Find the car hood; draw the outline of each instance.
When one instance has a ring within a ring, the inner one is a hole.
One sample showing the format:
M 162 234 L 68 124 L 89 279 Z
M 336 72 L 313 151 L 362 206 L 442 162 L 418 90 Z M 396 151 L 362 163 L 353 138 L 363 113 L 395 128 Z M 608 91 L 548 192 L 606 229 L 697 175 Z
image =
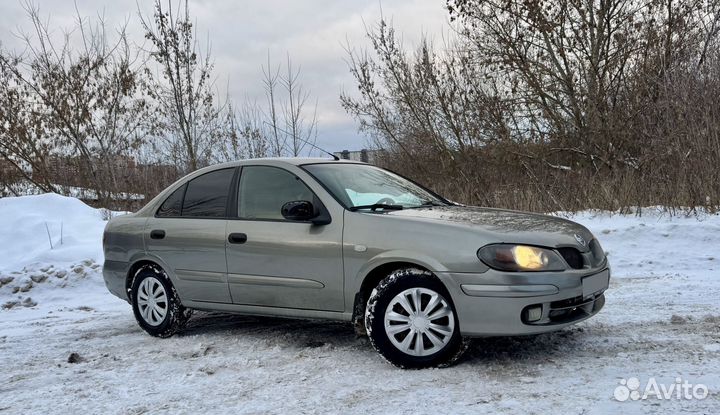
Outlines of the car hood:
M 594 237 L 584 226 L 569 220 L 553 216 L 508 210 L 490 208 L 463 206 L 444 206 L 391 211 L 386 213 L 392 217 L 423 221 L 443 221 L 451 224 L 467 226 L 478 232 L 484 233 L 494 240 L 499 243 L 519 243 L 553 247 L 573 246 L 582 252 L 589 251 L 588 245 Z

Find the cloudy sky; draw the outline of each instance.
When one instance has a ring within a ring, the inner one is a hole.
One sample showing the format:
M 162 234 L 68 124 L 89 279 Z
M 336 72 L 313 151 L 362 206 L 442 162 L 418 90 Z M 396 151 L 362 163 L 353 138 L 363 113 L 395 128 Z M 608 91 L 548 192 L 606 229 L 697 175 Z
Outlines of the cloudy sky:
M 396 30 L 402 33 L 405 47 L 411 49 L 423 34 L 438 40 L 447 27 L 447 15 L 443 0 L 259 0 L 192 0 L 189 5 L 203 43 L 209 38 L 216 67 L 215 74 L 219 86 L 223 88 L 228 85 L 231 98 L 235 101 L 263 100 L 262 67 L 269 55 L 274 64 L 282 63 L 289 52 L 295 66 L 300 66 L 302 84 L 317 101 L 319 127 L 317 144 L 332 151 L 361 149 L 366 143 L 366 138 L 357 132 L 357 124 L 344 112 L 339 103 L 339 95 L 344 90 L 353 93 L 356 89 L 345 62 L 346 53 L 344 47 L 348 43 L 355 49 L 366 48 L 365 25 L 376 24 L 382 15 L 391 20 Z M 152 0 L 33 0 L 52 27 L 59 29 L 72 26 L 76 4 L 81 16 L 93 18 L 102 13 L 109 25 L 116 26 L 128 21 L 128 31 L 132 39 L 142 42 L 142 32 L 137 21 L 138 6 L 147 14 L 151 14 Z M 0 41 L 5 48 L 18 48 L 19 42 L 15 34 L 31 30 L 21 0 L 0 0 Z

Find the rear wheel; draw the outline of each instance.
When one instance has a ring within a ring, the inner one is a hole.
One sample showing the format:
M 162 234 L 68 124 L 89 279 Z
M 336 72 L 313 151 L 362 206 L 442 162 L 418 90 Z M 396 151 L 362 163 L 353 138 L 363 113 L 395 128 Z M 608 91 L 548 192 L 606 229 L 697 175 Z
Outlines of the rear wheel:
M 459 359 L 466 348 L 466 343 L 460 335 L 458 321 L 450 295 L 440 281 L 428 271 L 410 268 L 393 272 L 381 282 L 371 295 L 366 308 L 365 323 L 371 342 L 378 352 L 391 363 L 401 368 L 420 368 L 444 366 L 450 365 Z
M 170 337 L 184 328 L 193 311 L 182 306 L 175 290 L 165 272 L 157 266 L 149 265 L 142 268 L 136 273 L 131 286 L 131 295 L 134 314 L 138 323 L 148 334 L 158 337 Z

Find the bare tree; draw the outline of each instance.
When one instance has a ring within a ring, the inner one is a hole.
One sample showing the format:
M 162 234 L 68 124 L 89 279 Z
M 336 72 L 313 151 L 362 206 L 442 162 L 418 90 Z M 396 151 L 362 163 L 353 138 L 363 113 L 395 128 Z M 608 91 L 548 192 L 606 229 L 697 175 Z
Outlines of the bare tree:
M 508 138 L 507 131 L 510 115 L 503 101 L 483 79 L 461 50 L 447 43 L 443 52 L 438 53 L 426 39 L 421 41 L 414 53 L 408 53 L 396 36 L 392 27 L 383 21 L 367 32 L 373 53 L 365 51 L 356 52 L 348 48 L 350 72 L 357 80 L 359 96 L 348 93 L 341 94 L 341 102 L 345 109 L 360 121 L 360 127 L 374 138 L 378 146 L 401 158 L 414 166 L 414 177 L 436 174 L 449 174 L 469 187 L 472 181 L 466 174 L 465 163 L 471 163 L 477 149 L 487 144 Z
M 57 166 L 59 160 L 66 166 L 71 165 L 76 170 L 67 173 L 81 176 L 79 181 L 96 192 L 100 200 L 106 202 L 120 184 L 123 159 L 142 143 L 146 133 L 145 117 L 146 103 L 141 94 L 142 78 L 136 67 L 137 57 L 127 41 L 124 27 L 119 28 L 117 39 L 110 41 L 103 18 L 94 23 L 86 22 L 78 13 L 73 31 L 64 32 L 60 42 L 53 37 L 51 29 L 40 17 L 38 9 L 27 2 L 25 7 L 34 32 L 19 35 L 26 47 L 22 53 L 0 52 L 0 76 L 2 80 L 0 91 L 0 156 L 28 180 L 44 191 L 58 190 L 54 182 L 58 177 Z M 77 50 L 72 49 L 73 41 L 80 45 Z
M 157 106 L 158 126 L 155 132 L 164 142 L 163 149 L 188 172 L 208 164 L 212 159 L 213 147 L 222 136 L 223 126 L 222 107 L 217 101 L 212 75 L 213 66 L 208 46 L 203 56 L 196 38 L 196 32 L 190 19 L 190 14 L 187 0 L 178 2 L 175 7 L 172 0 L 166 2 L 164 8 L 162 0 L 156 0 L 154 13 L 151 19 L 140 14 L 140 20 L 152 47 L 150 54 L 160 68 L 160 75 L 154 76 L 155 88 L 150 93 Z M 154 75 L 148 66 L 147 72 L 150 77 Z
M 309 113 L 307 106 L 311 95 L 300 82 L 300 69 L 294 69 L 291 58 L 288 53 L 286 62 L 285 73 L 281 75 L 281 66 L 272 68 L 269 58 L 267 65 L 262 67 L 267 106 L 265 114 L 267 131 L 271 144 L 272 156 L 283 156 L 287 155 L 296 157 L 301 155 L 315 144 L 317 136 L 317 102 Z
M 287 95 L 286 103 L 283 108 L 283 113 L 285 125 L 285 129 L 289 137 L 291 144 L 291 155 L 296 157 L 302 154 L 306 147 L 307 143 L 315 144 L 317 131 L 317 103 L 315 103 L 312 114 L 308 117 L 304 114 L 308 99 L 310 98 L 310 93 L 303 88 L 302 84 L 299 83 L 300 69 L 294 70 L 289 54 L 288 53 L 286 67 L 286 75 L 281 81 Z
M 216 154 L 217 161 L 231 161 L 241 159 L 267 157 L 272 151 L 272 138 L 267 129 L 263 112 L 259 105 L 255 102 L 248 100 L 237 109 L 230 101 L 225 114 L 225 126 L 226 130 L 222 144 Z
M 271 155 L 278 157 L 283 155 L 287 144 L 285 135 L 281 130 L 277 106 L 278 94 L 277 90 L 278 88 L 280 72 L 280 67 L 273 69 L 270 61 L 270 57 L 268 52 L 267 66 L 262 65 L 263 81 L 264 86 L 267 110 L 265 114 L 266 121 L 264 121 L 269 129 L 269 137 L 271 145 Z
M 469 55 L 485 78 L 491 79 L 518 104 L 513 110 L 523 121 L 522 126 L 530 125 L 529 134 L 544 140 L 553 140 L 556 151 L 569 152 L 582 157 L 596 169 L 634 165 L 637 153 L 646 142 L 630 139 L 633 112 L 627 110 L 627 97 L 645 87 L 651 95 L 657 95 L 666 74 L 674 68 L 690 63 L 694 67 L 702 61 L 707 49 L 700 51 L 702 45 L 708 45 L 716 39 L 718 1 L 705 2 L 696 0 L 560 0 L 551 2 L 540 0 L 448 0 L 451 18 L 459 20 Z
M 349 67 L 357 82 L 358 93 L 345 93 L 340 98 L 346 110 L 360 121 L 360 127 L 385 151 L 380 161 L 458 200 L 487 205 L 546 211 L 597 208 L 616 209 L 635 205 L 704 206 L 711 209 L 720 203 L 718 187 L 720 156 L 717 105 L 711 104 L 720 91 L 718 16 L 720 1 L 673 0 L 655 1 L 613 0 L 451 0 L 446 3 L 458 35 L 437 49 L 425 41 L 409 53 L 384 21 L 367 32 L 371 50 L 358 52 L 349 49 Z

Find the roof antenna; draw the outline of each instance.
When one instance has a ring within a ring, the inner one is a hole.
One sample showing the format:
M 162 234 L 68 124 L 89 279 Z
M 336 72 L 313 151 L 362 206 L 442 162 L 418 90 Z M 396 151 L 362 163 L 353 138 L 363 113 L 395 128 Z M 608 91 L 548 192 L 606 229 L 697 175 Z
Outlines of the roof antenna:
M 300 137 L 295 137 L 300 140 L 306 144 L 322 152 L 331 156 L 334 160 L 334 161 L 338 161 L 341 159 L 336 155 L 326 150 Z M 280 127 L 274 126 L 266 121 L 262 121 L 271 128 L 275 128 L 288 135 L 292 136 L 292 134 L 285 130 Z

